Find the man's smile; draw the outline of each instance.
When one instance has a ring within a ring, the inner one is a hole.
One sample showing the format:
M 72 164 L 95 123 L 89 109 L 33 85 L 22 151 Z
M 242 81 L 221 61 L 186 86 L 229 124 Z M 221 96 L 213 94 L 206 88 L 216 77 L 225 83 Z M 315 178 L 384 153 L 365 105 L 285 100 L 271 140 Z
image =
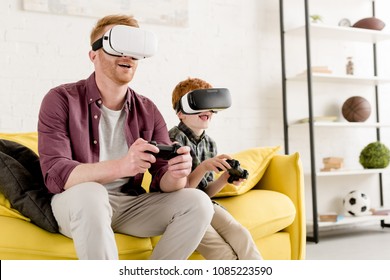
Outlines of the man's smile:
M 118 65 L 121 67 L 128 68 L 130 68 L 133 67 L 129 64 L 125 63 L 119 63 Z

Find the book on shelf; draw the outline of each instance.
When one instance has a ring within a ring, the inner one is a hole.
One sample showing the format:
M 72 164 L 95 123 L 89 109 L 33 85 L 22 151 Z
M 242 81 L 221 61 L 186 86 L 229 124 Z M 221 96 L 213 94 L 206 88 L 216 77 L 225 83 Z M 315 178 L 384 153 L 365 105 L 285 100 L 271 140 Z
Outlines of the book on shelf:
M 332 74 L 334 72 L 327 66 L 312 66 L 311 68 L 311 72 L 314 73 L 328 74 Z M 302 74 L 306 74 L 307 73 L 306 69 Z
M 344 158 L 336 157 L 325 157 L 327 158 L 323 158 L 323 162 L 324 166 L 321 170 L 322 171 L 330 171 L 337 170 L 343 167 L 344 160 L 342 159 Z
M 371 211 L 372 215 L 381 216 L 385 216 L 390 214 L 390 209 L 371 209 Z
M 341 157 L 327 157 L 323 158 L 323 163 L 326 164 L 338 164 L 343 163 L 344 159 Z
M 329 69 L 328 66 L 312 66 L 311 69 L 312 72 L 315 73 L 324 73 L 331 74 L 332 72 L 333 71 Z
M 344 217 L 345 216 L 335 213 L 325 213 L 323 214 L 319 214 L 319 221 L 322 222 L 337 222 L 343 219 Z

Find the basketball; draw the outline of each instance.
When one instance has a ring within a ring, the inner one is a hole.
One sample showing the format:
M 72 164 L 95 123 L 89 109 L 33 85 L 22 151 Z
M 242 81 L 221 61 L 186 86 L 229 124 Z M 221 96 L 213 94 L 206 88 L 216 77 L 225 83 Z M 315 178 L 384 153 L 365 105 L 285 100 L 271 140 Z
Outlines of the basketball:
M 342 107 L 342 114 L 347 121 L 352 122 L 362 122 L 366 121 L 369 117 L 371 113 L 371 106 L 369 102 L 364 98 L 360 96 L 354 96 L 349 98 L 344 102 L 344 103 Z

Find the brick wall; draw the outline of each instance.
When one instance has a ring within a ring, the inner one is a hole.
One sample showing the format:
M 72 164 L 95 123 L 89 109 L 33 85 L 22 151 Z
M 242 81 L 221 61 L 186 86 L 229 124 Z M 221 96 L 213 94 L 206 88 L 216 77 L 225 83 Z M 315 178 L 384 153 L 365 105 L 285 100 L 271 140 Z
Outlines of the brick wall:
M 158 105 L 165 118 L 169 128 L 178 123 L 170 104 L 171 92 L 176 83 L 190 76 L 202 78 L 217 86 L 230 88 L 233 96 L 233 105 L 230 109 L 217 114 L 208 132 L 218 143 L 220 152 L 232 152 L 253 146 L 282 144 L 282 123 L 280 77 L 280 60 L 277 3 L 271 0 L 263 1 L 249 0 L 242 2 L 231 0 L 189 1 L 189 26 L 185 28 L 153 25 L 141 25 L 155 32 L 159 38 L 159 51 L 157 55 L 147 60 L 141 61 L 134 79 L 130 84 L 136 91 L 149 97 Z M 49 89 L 61 83 L 74 81 L 85 78 L 94 70 L 88 58 L 89 42 L 89 33 L 97 18 L 69 16 L 23 11 L 22 1 L 1 0 L 0 7 L 0 131 L 29 131 L 36 130 L 37 117 L 41 100 Z

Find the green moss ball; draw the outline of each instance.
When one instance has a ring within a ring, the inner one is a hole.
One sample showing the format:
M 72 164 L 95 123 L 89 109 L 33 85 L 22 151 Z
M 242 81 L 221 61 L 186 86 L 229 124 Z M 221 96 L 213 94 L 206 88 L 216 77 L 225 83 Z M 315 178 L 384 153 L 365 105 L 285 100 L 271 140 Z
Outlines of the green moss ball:
M 359 159 L 360 164 L 366 169 L 384 168 L 388 166 L 390 161 L 390 151 L 385 145 L 380 142 L 376 141 L 378 142 L 373 142 L 369 144 L 361 151 Z

